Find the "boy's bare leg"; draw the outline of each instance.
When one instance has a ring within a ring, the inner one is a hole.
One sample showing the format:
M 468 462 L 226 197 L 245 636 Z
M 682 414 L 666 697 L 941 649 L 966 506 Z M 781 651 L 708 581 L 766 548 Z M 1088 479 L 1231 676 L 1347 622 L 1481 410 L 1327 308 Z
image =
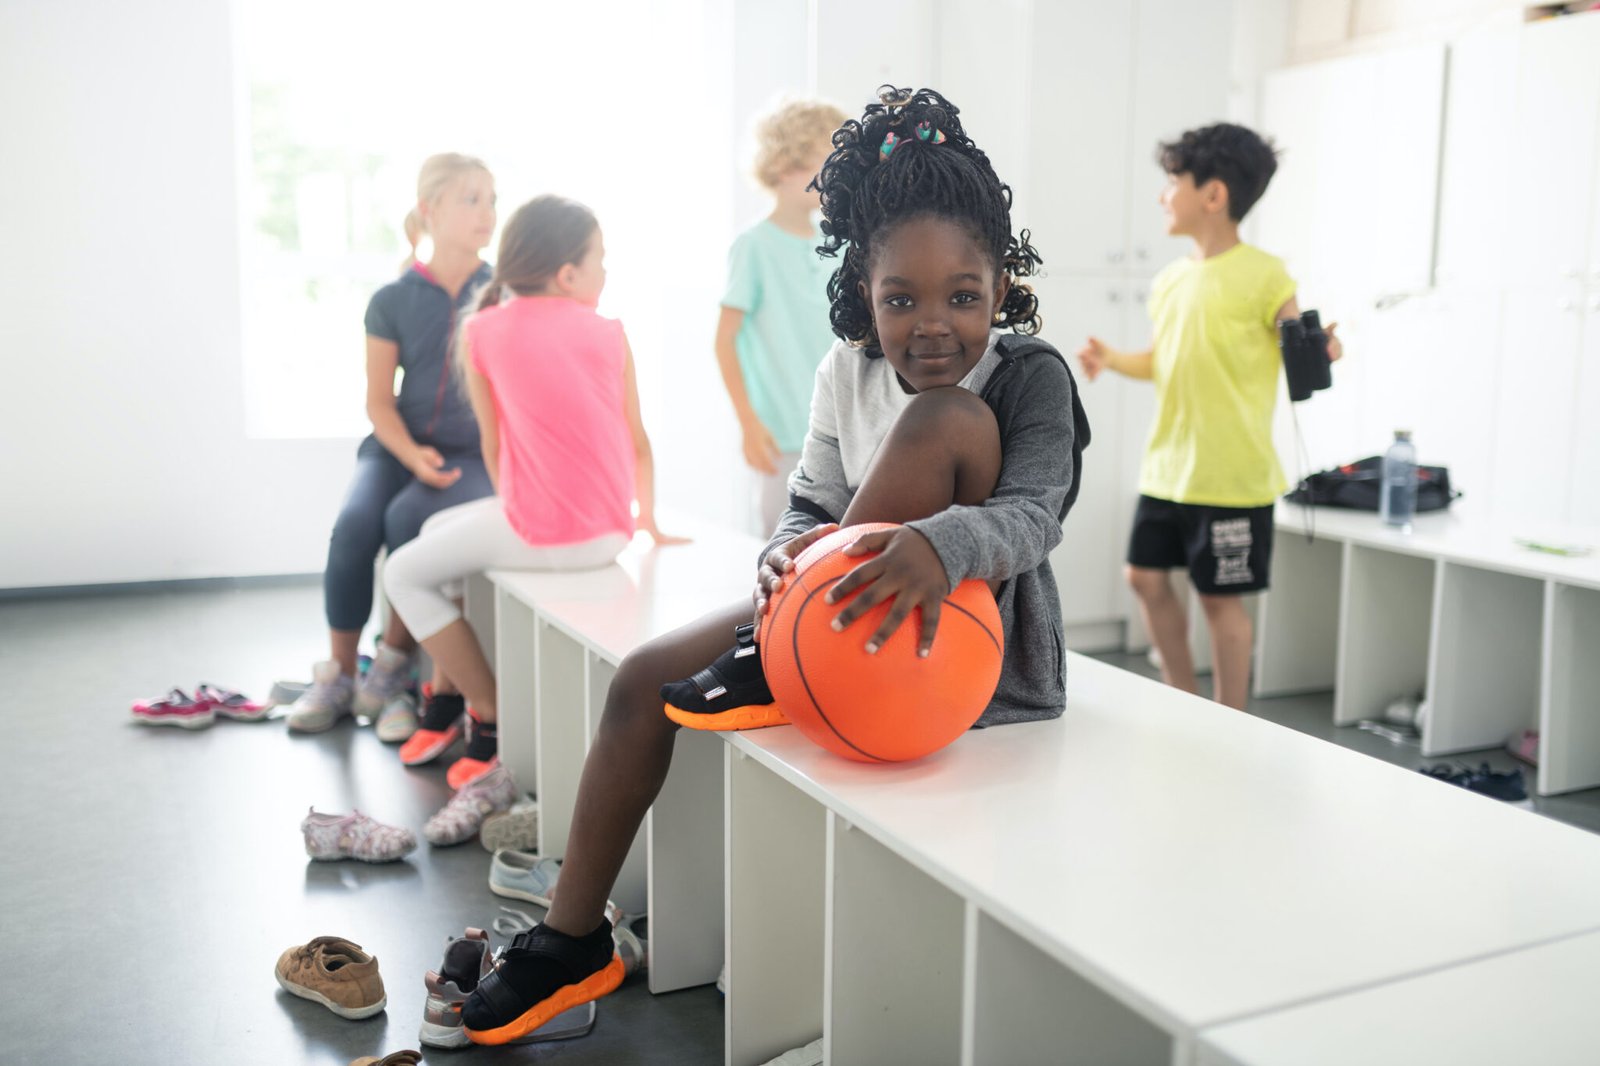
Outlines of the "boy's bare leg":
M 1138 600 L 1146 628 L 1160 656 L 1163 682 L 1171 686 L 1194 694 L 1198 688 L 1194 665 L 1188 642 L 1187 621 L 1183 605 L 1174 591 L 1167 570 L 1130 566 L 1126 568 L 1127 579 Z
M 624 659 L 610 687 L 600 728 L 585 764 L 559 885 L 545 924 L 570 936 L 583 936 L 599 926 L 606 899 L 645 814 L 659 792 L 669 768 L 676 725 L 664 715 L 659 687 L 701 670 L 731 646 L 734 627 L 751 620 L 751 603 L 746 599 L 640 647 Z M 955 503 L 980 503 L 992 494 L 1000 468 L 999 430 L 987 405 L 966 390 L 940 389 L 918 395 L 891 430 L 845 516 L 846 525 L 875 521 L 905 522 L 938 513 Z
M 1247 709 L 1253 636 L 1253 624 L 1240 595 L 1202 595 L 1201 599 L 1207 618 L 1213 650 L 1213 696 L 1215 701 L 1239 710 Z

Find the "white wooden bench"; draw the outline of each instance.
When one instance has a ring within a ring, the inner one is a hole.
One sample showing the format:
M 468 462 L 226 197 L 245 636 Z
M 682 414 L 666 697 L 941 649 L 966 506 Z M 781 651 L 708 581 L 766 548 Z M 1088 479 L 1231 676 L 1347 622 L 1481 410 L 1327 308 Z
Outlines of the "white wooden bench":
M 657 992 L 713 981 L 726 953 L 729 970 L 726 1062 L 746 1066 L 825 1033 L 830 1063 L 1196 1063 L 1207 1032 L 1600 928 L 1600 838 L 1219 706 L 1081 656 L 1069 655 L 1067 715 L 1055 721 L 972 732 L 938 755 L 907 766 L 862 766 L 836 758 L 786 727 L 733 734 L 679 734 L 673 769 L 617 890 L 625 908 L 646 901 L 652 917 L 650 987 Z M 565 575 L 496 573 L 469 593 L 469 612 L 483 625 L 485 589 L 492 588 L 501 697 L 502 757 L 542 801 L 543 851 L 561 854 L 581 763 L 617 662 L 636 645 L 748 592 L 753 539 L 699 530 L 695 546 L 657 550 L 636 543 L 611 570 Z
M 1410 534 L 1385 528 L 1375 514 L 1319 508 L 1310 517 L 1301 506 L 1279 504 L 1272 585 L 1258 614 L 1254 691 L 1257 696 L 1333 689 L 1335 722 L 1345 725 L 1380 715 L 1389 700 L 1424 690 L 1431 706 L 1420 741 L 1426 757 L 1499 746 L 1521 729 L 1536 728 L 1542 735 L 1537 790 L 1546 795 L 1600 785 L 1600 715 L 1596 712 L 1600 673 L 1600 555 L 1567 559 L 1518 547 L 1513 522 L 1465 508 L 1418 516 Z
M 1199 1066 L 1331 1066 L 1446 1063 L 1450 1066 L 1505 1066 L 1509 1063 L 1537 1063 L 1541 1066 L 1592 1066 L 1600 1056 L 1600 1017 L 1595 1007 L 1595 990 L 1600 987 L 1600 934 L 1591 933 L 1498 956 L 1210 1030 L 1202 1038 Z
M 728 736 L 728 1063 L 743 1066 L 826 1032 L 829 1063 L 1192 1063 L 1205 1030 L 1600 927 L 1600 838 L 1225 708 L 1087 658 L 1069 654 L 1067 712 L 1061 720 L 972 732 L 938 755 L 908 766 L 861 766 L 833 757 L 786 728 Z M 1407 1061 L 1384 1055 L 1357 1056 L 1344 1062 Z

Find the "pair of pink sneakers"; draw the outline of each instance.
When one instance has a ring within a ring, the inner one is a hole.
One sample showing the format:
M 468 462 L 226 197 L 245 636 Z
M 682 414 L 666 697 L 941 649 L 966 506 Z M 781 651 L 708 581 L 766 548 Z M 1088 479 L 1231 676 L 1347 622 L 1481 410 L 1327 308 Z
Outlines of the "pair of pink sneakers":
M 202 682 L 193 697 L 176 687 L 164 696 L 156 699 L 135 701 L 131 707 L 134 720 L 147 725 L 170 725 L 188 729 L 207 728 L 219 717 L 242 721 L 261 721 L 271 710 L 270 705 L 252 700 L 238 692 Z

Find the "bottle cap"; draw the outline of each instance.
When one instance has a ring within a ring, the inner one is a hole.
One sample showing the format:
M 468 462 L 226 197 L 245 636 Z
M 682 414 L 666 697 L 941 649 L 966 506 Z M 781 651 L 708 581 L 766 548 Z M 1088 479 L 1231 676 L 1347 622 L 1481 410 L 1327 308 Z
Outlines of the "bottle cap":
M 1395 440 L 1406 441 L 1412 440 L 1412 431 L 1408 429 L 1395 429 L 1394 434 Z

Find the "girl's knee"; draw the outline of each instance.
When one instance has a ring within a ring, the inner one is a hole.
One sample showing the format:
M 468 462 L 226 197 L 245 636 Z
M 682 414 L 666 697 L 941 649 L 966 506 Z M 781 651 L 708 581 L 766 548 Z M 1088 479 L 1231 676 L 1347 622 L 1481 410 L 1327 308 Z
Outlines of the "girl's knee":
M 414 572 L 415 564 L 419 556 L 413 549 L 413 545 L 408 544 L 390 553 L 385 559 L 382 570 L 384 591 L 393 601 L 397 590 L 403 598 L 407 591 L 423 585 Z
M 364 558 L 368 566 L 384 544 L 385 516 L 374 509 L 348 507 L 339 512 L 330 534 L 330 552 L 338 557 Z
M 899 417 L 895 426 L 896 431 L 924 435 L 941 441 L 984 444 L 992 441 L 995 451 L 999 450 L 999 429 L 995 414 L 985 401 L 967 389 L 959 387 L 934 388 L 917 394 Z
M 675 731 L 678 727 L 664 714 L 660 688 L 677 677 L 668 676 L 663 664 L 645 649 L 639 649 L 623 658 L 609 686 L 603 717 L 602 726 L 620 726 L 626 728 L 642 722 L 658 724 L 665 733 Z

